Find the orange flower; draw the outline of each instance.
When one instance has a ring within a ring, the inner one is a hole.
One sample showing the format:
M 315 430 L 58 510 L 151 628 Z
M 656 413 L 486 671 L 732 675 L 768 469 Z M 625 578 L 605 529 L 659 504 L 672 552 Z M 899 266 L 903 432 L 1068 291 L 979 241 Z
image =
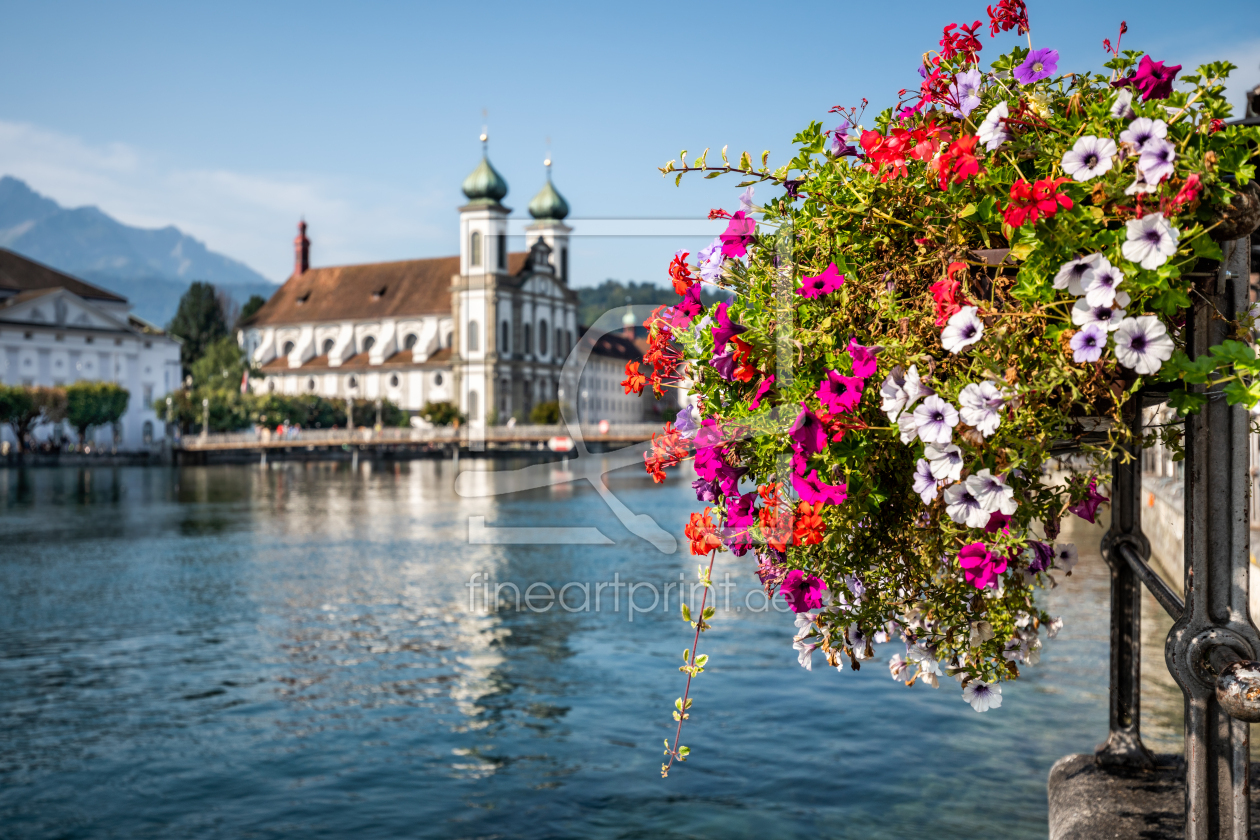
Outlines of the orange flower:
M 812 505 L 807 502 L 801 501 L 798 507 L 793 536 L 798 545 L 811 545 L 821 543 L 826 530 L 826 526 L 820 515 L 823 507 L 823 502 L 819 502 Z
M 939 173 L 941 190 L 947 190 L 950 183 L 959 184 L 982 171 L 974 151 L 979 138 L 974 135 L 962 137 L 947 146 L 936 163 Z
M 721 547 L 721 542 L 710 516 L 712 508 L 706 507 L 703 513 L 692 513 L 688 524 L 685 529 L 685 534 L 691 545 L 691 551 L 693 555 L 704 555 Z
M 682 252 L 674 257 L 669 268 L 669 273 L 676 293 L 683 296 L 695 281 L 689 267 L 685 261 L 688 253 Z
M 631 360 L 625 366 L 626 379 L 620 382 L 626 394 L 641 395 L 647 378 L 640 371 L 640 366 L 638 362 Z

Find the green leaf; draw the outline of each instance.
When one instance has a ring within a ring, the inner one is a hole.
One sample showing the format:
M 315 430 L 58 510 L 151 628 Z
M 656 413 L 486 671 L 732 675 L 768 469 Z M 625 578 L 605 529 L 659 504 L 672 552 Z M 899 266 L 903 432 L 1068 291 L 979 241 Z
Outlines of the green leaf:
M 1240 341 L 1229 339 L 1218 345 L 1211 348 L 1210 352 L 1218 358 L 1226 360 L 1237 365 L 1245 365 L 1256 360 L 1255 352 L 1250 346 Z
M 696 657 L 695 664 L 698 668 L 703 668 L 707 663 L 710 656 L 706 654 L 704 655 L 700 655 Z
M 702 614 L 702 618 L 706 620 L 713 617 L 716 611 L 715 607 L 710 606 L 705 608 Z
M 685 761 L 690 754 L 690 748 L 686 746 L 680 746 L 677 751 L 680 760 Z
M 681 613 L 683 620 L 690 622 L 691 620 L 691 615 L 690 610 L 688 605 L 684 603 L 681 606 Z
M 1151 300 L 1151 308 L 1167 317 L 1172 317 L 1180 310 L 1190 307 L 1191 301 L 1187 293 L 1180 289 L 1167 289 Z
M 1169 394 L 1168 404 L 1183 416 L 1198 413 L 1206 403 L 1207 399 L 1205 395 L 1188 392 L 1183 389 L 1178 389 Z
M 691 651 L 688 647 L 688 649 L 684 650 L 682 659 L 683 658 L 685 662 L 690 662 Z
M 1192 248 L 1195 255 L 1205 259 L 1219 260 L 1223 258 L 1222 251 L 1215 241 L 1209 236 L 1205 234 L 1201 234 L 1192 241 Z
M 1255 407 L 1260 401 L 1260 381 L 1254 381 L 1248 384 L 1240 380 L 1234 380 L 1226 385 L 1223 390 L 1228 404 L 1233 405 L 1242 404 L 1249 410 Z

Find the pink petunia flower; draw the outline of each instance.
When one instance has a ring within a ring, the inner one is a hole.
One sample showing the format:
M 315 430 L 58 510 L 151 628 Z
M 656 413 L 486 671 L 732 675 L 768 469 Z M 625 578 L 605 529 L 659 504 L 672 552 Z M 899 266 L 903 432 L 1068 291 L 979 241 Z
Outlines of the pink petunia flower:
M 792 611 L 798 613 L 822 607 L 822 592 L 827 589 L 826 583 L 812 573 L 808 575 L 797 568 L 788 572 L 780 586 L 780 590 Z
M 803 277 L 803 287 L 796 289 L 796 294 L 808 298 L 815 299 L 823 295 L 835 292 L 842 286 L 846 276 L 838 274 L 838 269 L 833 261 L 820 275 Z
M 877 355 L 878 351 L 876 347 L 867 347 L 859 344 L 851 337 L 847 350 L 852 360 L 854 376 L 865 378 L 874 375 L 877 370 Z
M 847 484 L 830 485 L 823 482 L 815 469 L 807 476 L 793 475 L 792 480 L 793 486 L 800 500 L 812 504 L 821 503 L 836 505 L 843 503 L 847 498 Z
M 966 580 L 978 589 L 982 590 L 996 583 L 999 575 L 1007 570 L 1008 561 L 1004 555 L 996 555 L 988 551 L 984 543 L 976 542 L 963 547 L 958 556 L 959 565 L 963 569 Z
M 817 397 L 828 411 L 834 413 L 845 413 L 853 411 L 861 400 L 864 384 L 864 378 L 844 376 L 835 371 L 829 371 L 817 390 Z
M 727 257 L 742 257 L 746 255 L 748 245 L 752 243 L 756 225 L 755 220 L 747 217 L 745 211 L 741 210 L 733 214 L 730 219 L 727 230 L 719 236 L 722 243 L 722 254 Z

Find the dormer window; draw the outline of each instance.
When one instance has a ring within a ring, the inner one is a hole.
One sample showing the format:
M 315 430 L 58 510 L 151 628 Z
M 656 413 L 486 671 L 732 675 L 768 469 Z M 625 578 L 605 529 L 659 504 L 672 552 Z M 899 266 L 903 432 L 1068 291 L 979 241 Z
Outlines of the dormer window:
M 385 295 L 387 288 L 386 286 L 383 286 L 371 292 L 371 296 L 372 300 L 379 300 Z
M 296 303 L 300 305 L 306 303 L 310 296 L 309 290 L 296 298 Z

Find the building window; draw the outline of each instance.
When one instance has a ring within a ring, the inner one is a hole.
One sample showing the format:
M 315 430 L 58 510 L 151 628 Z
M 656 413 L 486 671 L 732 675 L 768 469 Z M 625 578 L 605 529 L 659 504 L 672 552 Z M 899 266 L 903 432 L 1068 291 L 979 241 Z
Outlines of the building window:
M 468 414 L 470 421 L 479 419 L 479 394 L 475 389 L 468 392 Z
M 452 345 L 453 337 L 453 333 L 447 333 L 445 337 L 444 345 L 449 349 Z
M 501 325 L 501 348 L 500 352 L 505 353 L 510 352 L 510 324 L 505 320 Z
M 307 390 L 312 392 L 316 390 L 316 380 L 312 377 L 307 379 Z
M 506 236 L 500 235 L 495 237 L 497 243 L 498 267 L 501 269 L 506 269 L 507 265 Z
M 474 231 L 470 234 L 469 245 L 469 266 L 481 266 L 482 262 L 482 234 L 478 231 Z
M 353 375 L 348 377 L 347 384 L 348 390 L 353 390 L 357 389 L 358 385 L 357 377 Z
M 94 337 L 93 336 L 89 336 L 85 337 L 85 344 L 90 344 L 94 343 Z
M 558 326 L 555 331 L 555 348 L 558 355 L 567 353 L 568 350 L 567 346 L 563 346 L 564 332 Z
M 547 355 L 548 326 L 545 319 L 540 322 L 538 337 L 539 355 Z
M 469 320 L 467 328 L 467 348 L 469 352 L 474 352 L 479 351 L 479 323 L 475 320 Z
M 362 343 L 362 352 L 369 352 L 375 343 L 375 338 L 372 336 L 367 336 Z
M 289 355 L 293 350 L 295 346 L 294 341 L 286 341 L 283 346 L 282 355 Z
M 333 338 L 329 338 L 324 341 L 323 346 L 322 353 L 326 356 L 330 354 L 335 345 L 335 341 Z
M 269 378 L 267 381 L 267 388 L 268 392 L 275 392 L 275 384 L 276 384 L 274 379 Z
M 572 349 L 573 343 L 572 332 L 566 329 L 565 333 L 566 341 L 565 345 L 566 349 L 566 354 Z
M 153 441 L 154 426 L 152 421 L 146 420 L 142 427 L 142 435 L 143 443 L 147 445 L 152 443 Z
M 143 407 L 147 408 L 151 407 L 154 400 L 153 395 L 153 384 L 143 384 Z
M 527 354 L 532 353 L 532 346 L 531 325 L 527 323 L 524 326 L 524 333 L 523 337 L 524 351 Z
M 400 382 L 399 376 L 396 374 L 392 374 L 389 380 L 390 387 L 397 388 Z
M 562 281 L 567 283 L 568 272 L 567 247 L 562 247 L 560 253 L 560 276 Z
M 436 387 L 442 386 L 443 382 L 443 377 L 440 372 L 434 374 L 433 382 Z
M 414 348 L 418 341 L 418 336 L 413 333 L 407 335 L 404 341 L 404 349 L 410 350 Z

